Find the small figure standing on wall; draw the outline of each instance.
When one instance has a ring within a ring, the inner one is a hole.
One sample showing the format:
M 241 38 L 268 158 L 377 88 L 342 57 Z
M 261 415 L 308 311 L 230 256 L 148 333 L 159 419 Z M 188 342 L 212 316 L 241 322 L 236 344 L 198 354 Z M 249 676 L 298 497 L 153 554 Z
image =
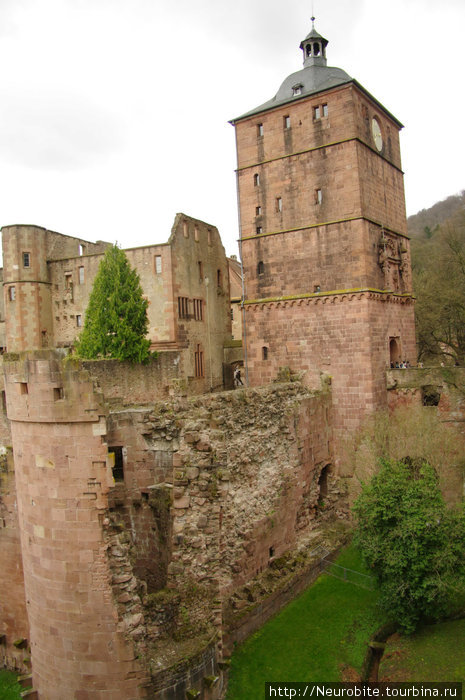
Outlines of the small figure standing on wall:
M 241 374 L 240 367 L 238 366 L 237 365 L 234 371 L 234 386 L 237 387 L 240 385 L 244 386 L 244 385 L 241 378 Z

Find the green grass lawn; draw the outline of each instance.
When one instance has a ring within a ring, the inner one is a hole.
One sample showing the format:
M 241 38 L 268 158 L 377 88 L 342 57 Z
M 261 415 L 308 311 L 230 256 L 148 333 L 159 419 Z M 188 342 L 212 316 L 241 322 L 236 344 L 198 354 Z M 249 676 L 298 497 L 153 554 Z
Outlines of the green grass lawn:
M 21 689 L 19 685 L 16 680 L 18 674 L 4 670 L 0 670 L 0 700 L 20 700 L 20 695 Z
M 402 680 L 430 682 L 436 681 L 465 682 L 465 620 L 461 619 L 422 627 L 413 635 L 407 637 L 393 636 L 389 641 L 380 664 L 379 675 L 380 680 L 398 681 Z
M 350 667 L 359 671 L 363 662 L 369 638 L 384 621 L 376 605 L 377 593 L 344 582 L 324 573 L 314 584 L 238 648 L 232 656 L 227 700 L 261 700 L 264 696 L 265 682 L 292 681 L 339 681 L 344 668 Z M 347 547 L 336 560 L 338 564 L 366 573 L 358 554 L 352 547 Z

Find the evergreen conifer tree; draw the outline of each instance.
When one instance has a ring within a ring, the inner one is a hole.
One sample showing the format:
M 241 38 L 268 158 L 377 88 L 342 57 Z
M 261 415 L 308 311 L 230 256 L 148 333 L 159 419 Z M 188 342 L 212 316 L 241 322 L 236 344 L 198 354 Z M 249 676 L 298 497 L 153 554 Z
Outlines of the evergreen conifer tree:
M 147 310 L 148 302 L 143 296 L 138 273 L 130 265 L 124 252 L 115 245 L 108 248 L 102 261 L 95 279 L 86 313 L 84 328 L 76 347 L 77 354 L 81 357 L 89 359 L 96 358 L 111 358 L 136 362 L 146 362 L 150 356 L 150 342 L 146 337 L 148 326 Z

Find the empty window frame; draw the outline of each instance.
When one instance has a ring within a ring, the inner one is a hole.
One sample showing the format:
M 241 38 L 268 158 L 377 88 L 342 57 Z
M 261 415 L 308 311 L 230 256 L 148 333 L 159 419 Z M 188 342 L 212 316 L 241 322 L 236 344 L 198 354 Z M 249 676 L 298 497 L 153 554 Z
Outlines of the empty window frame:
M 257 124 L 257 135 L 259 138 L 263 137 L 264 133 L 264 128 L 262 123 L 258 123 L 260 124 Z
M 255 173 L 254 176 L 254 186 L 259 186 L 260 184 L 260 175 L 257 173 Z
M 323 104 L 322 107 L 322 113 L 323 117 L 328 117 L 328 106 L 327 104 Z
M 29 268 L 30 266 L 31 259 L 30 252 L 24 252 L 22 253 L 23 267 L 25 268 Z
M 283 117 L 283 125 L 284 129 L 290 129 L 291 125 L 290 115 L 287 115 Z
M 276 198 L 275 203 L 275 208 L 277 213 L 281 213 L 282 211 L 283 206 L 282 203 L 282 196 L 281 198 L 280 196 Z
M 15 286 L 10 286 L 8 289 L 8 297 L 9 301 L 14 301 L 16 298 L 16 290 Z
M 76 316 L 76 326 L 80 328 L 81 326 L 82 328 L 82 315 L 78 314 Z
M 259 276 L 264 274 L 265 270 L 264 262 L 263 261 L 259 261 L 257 267 L 257 273 Z
M 263 346 L 262 349 L 262 358 L 264 361 L 268 360 L 268 358 L 269 350 L 267 346 Z
M 263 233 L 263 229 L 262 226 L 257 226 L 256 229 L 256 233 L 257 235 L 261 235 Z
M 187 238 L 189 237 L 189 233 L 188 224 L 185 220 L 183 223 L 183 234 L 185 238 Z
M 197 225 L 195 225 L 194 228 L 194 239 L 197 243 L 199 240 L 199 229 Z
M 262 208 L 261 206 L 257 206 L 255 211 L 256 215 L 257 216 L 261 216 L 262 214 Z
M 162 273 L 162 256 L 160 255 L 155 255 L 155 273 L 158 275 Z
M 72 278 L 72 274 L 70 273 L 65 273 L 65 289 L 67 290 L 71 289 L 73 285 Z
M 203 270 L 203 265 L 202 261 L 198 261 L 198 265 L 199 281 L 202 282 L 203 282 L 204 277 Z
M 195 351 L 194 355 L 195 371 L 195 377 L 198 378 L 204 377 L 204 357 L 202 349 L 200 344 L 198 344 Z
M 84 270 L 84 266 L 80 266 L 78 269 L 78 277 L 79 283 L 80 285 L 84 284 L 85 276 Z
M 319 120 L 321 117 L 321 111 L 320 106 L 315 106 L 313 109 L 313 116 L 314 120 Z
M 112 469 L 113 477 L 115 481 L 120 482 L 124 481 L 124 469 L 123 450 L 123 446 L 109 446 L 108 451 L 109 455 L 112 455 Z
M 322 204 L 323 197 L 322 196 L 322 190 L 320 189 L 316 189 L 315 192 L 315 204 L 319 205 Z
M 188 319 L 189 317 L 189 299 L 185 297 L 178 297 L 178 317 L 181 319 Z
M 203 319 L 203 300 L 201 299 L 193 299 L 193 303 L 194 319 L 198 321 L 202 321 Z
M 221 269 L 217 269 L 217 286 L 220 290 L 222 287 L 222 273 Z

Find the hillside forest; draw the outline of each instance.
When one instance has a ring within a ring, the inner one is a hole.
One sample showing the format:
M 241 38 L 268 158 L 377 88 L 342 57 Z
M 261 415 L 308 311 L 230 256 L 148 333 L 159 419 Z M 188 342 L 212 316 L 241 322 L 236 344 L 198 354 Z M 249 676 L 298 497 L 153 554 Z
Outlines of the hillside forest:
M 465 190 L 408 218 L 408 231 L 411 241 L 413 288 L 417 299 L 415 308 L 417 336 L 418 360 L 426 364 L 435 365 L 440 363 L 465 366 Z

